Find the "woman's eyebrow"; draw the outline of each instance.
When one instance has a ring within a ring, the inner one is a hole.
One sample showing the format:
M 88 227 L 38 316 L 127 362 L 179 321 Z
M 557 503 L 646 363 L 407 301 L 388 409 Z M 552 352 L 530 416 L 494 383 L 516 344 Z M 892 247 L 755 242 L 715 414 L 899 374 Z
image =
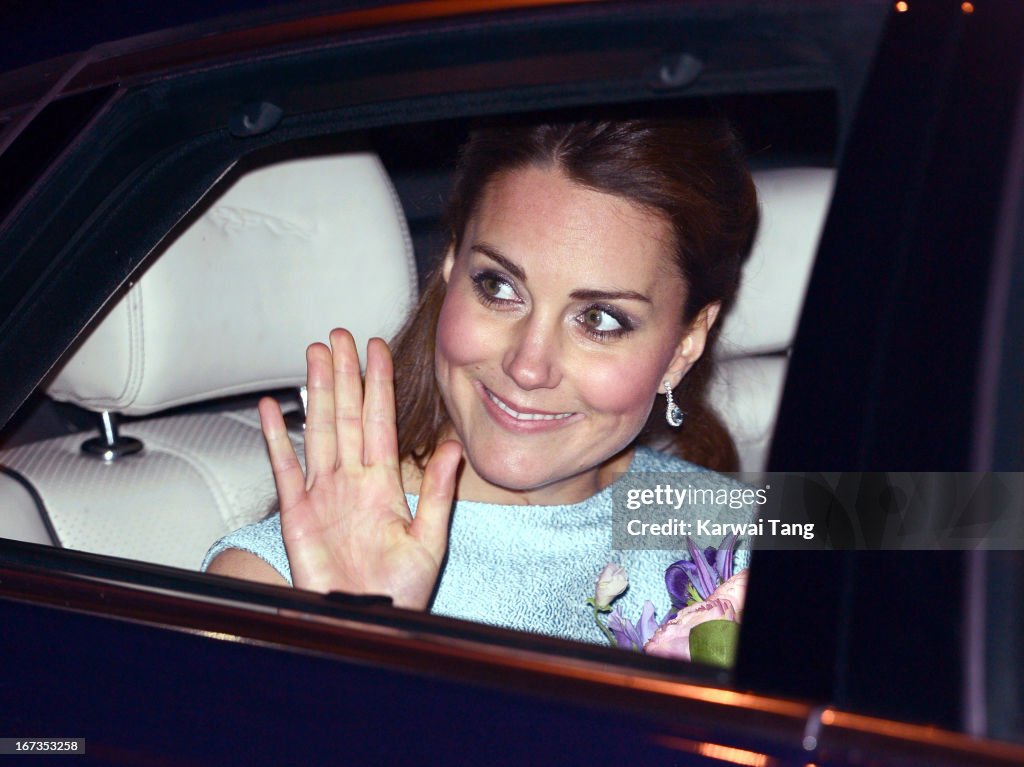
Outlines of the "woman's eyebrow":
M 573 300 L 584 301 L 607 300 L 615 300 L 619 299 L 640 301 L 652 304 L 651 298 L 638 292 L 625 290 L 620 291 L 592 289 L 580 289 L 572 292 L 570 296 Z M 494 261 L 520 281 L 526 282 L 525 272 L 516 264 L 491 245 L 484 243 L 475 243 L 470 249 L 477 252 Z
M 593 289 L 581 289 L 573 291 L 570 295 L 571 299 L 582 301 L 609 300 L 621 299 L 642 301 L 651 304 L 651 300 L 648 296 L 634 291 L 609 291 Z
M 526 282 L 526 276 L 524 271 L 516 264 L 491 245 L 484 243 L 475 243 L 470 249 L 479 253 L 496 262 L 514 277 L 522 282 Z

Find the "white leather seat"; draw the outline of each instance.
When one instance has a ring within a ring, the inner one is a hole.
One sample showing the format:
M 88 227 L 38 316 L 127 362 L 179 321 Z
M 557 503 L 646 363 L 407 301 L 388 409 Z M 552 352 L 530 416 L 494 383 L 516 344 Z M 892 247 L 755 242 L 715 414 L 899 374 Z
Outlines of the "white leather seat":
M 742 472 L 764 471 L 782 394 L 787 366 L 817 247 L 832 194 L 835 173 L 831 169 L 797 168 L 754 173 L 761 204 L 761 221 L 753 251 L 744 268 L 742 283 L 734 308 L 724 320 L 717 355 L 717 374 L 711 385 L 710 399 L 736 441 Z
M 417 276 L 405 218 L 388 176 L 375 154 L 361 153 L 290 161 L 245 174 L 168 248 L 79 346 L 49 387 L 49 396 L 94 410 L 139 416 L 230 395 L 301 386 L 305 378 L 304 348 L 336 326 L 349 327 L 362 350 L 371 335 L 388 337 L 396 331 L 415 298 Z M 120 434 L 142 440 L 143 452 L 107 461 L 80 451 L 85 434 L 54 438 L 0 452 L 0 464 L 22 481 L 0 473 L 0 536 L 54 543 L 69 548 L 196 569 L 210 544 L 226 533 L 263 516 L 275 501 L 274 486 L 254 406 L 235 411 L 174 414 L 123 423 Z

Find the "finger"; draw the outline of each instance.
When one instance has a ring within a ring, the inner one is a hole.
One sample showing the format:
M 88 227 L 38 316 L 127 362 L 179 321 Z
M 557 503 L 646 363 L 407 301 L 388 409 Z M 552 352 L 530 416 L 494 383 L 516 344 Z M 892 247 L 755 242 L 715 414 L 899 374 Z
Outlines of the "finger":
M 305 494 L 305 477 L 286 428 L 279 404 L 273 398 L 265 397 L 259 401 L 258 408 L 262 430 L 265 438 L 278 494 L 282 509 L 289 508 L 301 501 Z
M 364 444 L 364 458 L 367 465 L 381 464 L 390 467 L 398 468 L 398 447 L 393 368 L 393 363 L 389 348 L 382 339 L 374 338 L 367 344 L 367 363 L 363 412 Z
M 338 445 L 337 465 L 360 466 L 363 458 L 362 385 L 358 355 L 353 337 L 346 329 L 335 329 L 330 333 L 334 371 L 334 392 L 335 426 Z
M 311 487 L 317 476 L 327 476 L 335 471 L 338 451 L 336 438 L 333 359 L 330 351 L 323 343 L 315 343 L 307 348 L 307 410 L 304 436 L 306 463 L 306 486 Z
M 443 558 L 447 543 L 449 521 L 455 490 L 457 473 L 462 453 L 461 445 L 453 441 L 445 441 L 435 450 L 426 467 L 420 489 L 420 496 L 415 517 L 409 529 L 411 534 L 419 540 L 439 561 Z

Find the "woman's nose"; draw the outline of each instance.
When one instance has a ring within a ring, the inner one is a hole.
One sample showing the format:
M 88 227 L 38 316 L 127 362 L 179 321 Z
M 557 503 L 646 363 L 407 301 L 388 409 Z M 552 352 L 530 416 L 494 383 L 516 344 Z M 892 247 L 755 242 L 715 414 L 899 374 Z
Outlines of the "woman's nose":
M 510 339 L 503 361 L 504 372 L 523 390 L 529 390 L 541 388 L 554 388 L 561 380 L 559 353 L 558 334 L 556 327 L 548 327 L 534 317 L 518 324 Z

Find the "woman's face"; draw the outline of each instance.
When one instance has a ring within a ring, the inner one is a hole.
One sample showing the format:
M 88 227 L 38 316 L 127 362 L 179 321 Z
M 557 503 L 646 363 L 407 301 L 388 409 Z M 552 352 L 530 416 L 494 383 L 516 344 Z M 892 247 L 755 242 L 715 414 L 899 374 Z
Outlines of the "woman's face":
M 460 481 L 460 498 L 489 501 L 563 503 L 579 501 L 600 489 L 599 470 L 632 442 L 644 424 L 665 379 L 675 385 L 701 354 L 714 311 L 703 313 L 690 329 L 680 324 L 687 290 L 671 256 L 672 232 L 663 218 L 619 197 L 580 187 L 554 168 L 529 167 L 497 176 L 486 188 L 476 215 L 469 223 L 459 254 L 448 254 L 444 269 L 447 289 L 438 324 L 435 364 L 438 383 L 457 438 L 463 445 L 469 462 Z

